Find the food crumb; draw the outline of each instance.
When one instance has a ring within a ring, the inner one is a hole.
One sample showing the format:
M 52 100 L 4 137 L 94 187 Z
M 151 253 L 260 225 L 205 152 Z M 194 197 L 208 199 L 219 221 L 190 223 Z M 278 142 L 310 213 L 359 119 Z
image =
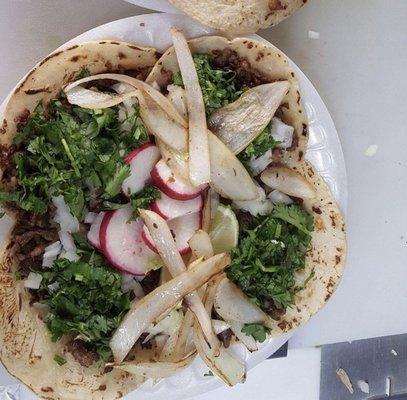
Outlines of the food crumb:
M 341 369 L 343 368 L 339 368 L 335 370 L 338 376 L 344 385 L 352 395 L 354 393 L 354 389 L 349 377 L 345 370 Z
M 139 27 L 144 27 L 145 25 L 144 21 L 143 23 L 142 21 L 139 25 L 141 26 Z
M 370 393 L 370 389 L 369 384 L 367 381 L 363 380 L 359 380 L 358 382 L 357 380 L 357 385 L 362 392 L 368 394 Z
M 395 356 L 397 356 L 399 354 L 393 349 L 392 348 L 391 353 Z
M 315 31 L 309 30 L 308 33 L 308 37 L 309 39 L 318 40 L 320 37 L 320 33 Z
M 376 144 L 371 144 L 365 151 L 365 155 L 369 157 L 370 157 L 374 156 L 377 152 L 378 148 L 378 145 Z

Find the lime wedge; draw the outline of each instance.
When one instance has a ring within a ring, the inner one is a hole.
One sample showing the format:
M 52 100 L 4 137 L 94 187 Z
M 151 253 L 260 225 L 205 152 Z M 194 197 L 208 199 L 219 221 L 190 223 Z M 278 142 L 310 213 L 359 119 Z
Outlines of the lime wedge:
M 211 228 L 209 234 L 211 239 L 215 254 L 218 254 L 223 252 L 227 252 L 236 247 L 238 243 L 239 225 L 235 214 L 229 206 L 219 205 L 216 211 L 214 218 L 211 222 Z

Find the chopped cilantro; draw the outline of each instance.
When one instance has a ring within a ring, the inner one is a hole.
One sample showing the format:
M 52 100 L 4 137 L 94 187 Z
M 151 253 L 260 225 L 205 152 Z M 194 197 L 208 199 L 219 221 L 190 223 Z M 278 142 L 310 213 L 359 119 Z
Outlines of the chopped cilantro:
M 265 341 L 267 337 L 267 336 L 270 332 L 270 329 L 260 324 L 253 323 L 251 324 L 245 324 L 241 331 L 243 333 L 248 336 L 252 336 L 256 341 L 261 343 Z
M 64 358 L 61 356 L 57 354 L 56 354 L 53 359 L 54 359 L 54 360 L 57 364 L 61 366 L 65 364 L 66 362 L 65 358 Z
M 232 250 L 232 262 L 227 271 L 228 277 L 240 287 L 252 300 L 256 304 L 265 309 L 272 305 L 278 308 L 284 308 L 292 306 L 296 290 L 294 276 L 295 271 L 305 267 L 305 252 L 309 249 L 313 227 L 313 217 L 297 205 L 276 205 L 270 215 L 266 218 L 256 219 L 255 224 L 241 234 L 238 246 Z
M 239 158 L 243 163 L 247 163 L 252 157 L 259 157 L 266 153 L 268 150 L 272 150 L 276 147 L 279 142 L 273 139 L 270 133 L 272 128 L 272 121 L 270 121 L 266 128 L 263 131 L 253 142 L 246 147 L 246 149 L 239 154 Z
M 132 220 L 138 217 L 137 209 L 140 208 L 144 209 L 148 209 L 154 200 L 161 197 L 160 191 L 155 187 L 151 185 L 147 185 L 149 186 L 144 187 L 142 191 L 131 195 L 129 195 L 130 205 L 134 212 L 133 218 Z M 111 201 L 104 201 L 103 204 L 104 208 L 108 210 L 113 210 L 122 208 L 127 207 L 129 203 L 125 204 Z
M 63 335 L 70 334 L 85 341 L 90 349 L 96 351 L 100 359 L 107 360 L 112 355 L 108 344 L 112 334 L 129 308 L 130 302 L 129 295 L 122 292 L 121 287 L 121 275 L 109 266 L 101 255 L 92 251 L 84 239 L 78 240 L 78 234 L 75 239 L 81 259 L 75 263 L 63 258 L 54 261 L 52 269 L 40 273 L 43 278 L 39 292 L 42 302 L 49 306 L 49 312 L 45 321 L 53 341 L 59 340 Z M 52 290 L 47 286 L 56 282 L 60 285 L 57 290 Z
M 211 64 L 213 56 L 209 54 L 194 54 L 193 58 L 202 92 L 207 115 L 210 115 L 212 111 L 236 100 L 242 92 L 238 87 L 238 85 L 235 72 L 229 69 L 221 69 L 213 68 Z M 173 76 L 173 84 L 180 86 L 183 86 L 182 78 L 180 73 L 175 73 Z
M 16 271 L 14 275 L 16 280 L 17 280 L 17 281 L 22 279 L 22 275 L 20 271 Z
M 14 144 L 22 144 L 25 150 L 14 154 L 18 184 L 17 192 L 11 193 L 0 193 L 0 202 L 13 202 L 22 209 L 38 213 L 46 213 L 52 196 L 63 195 L 72 213 L 81 220 L 85 214 L 85 205 L 90 199 L 95 191 L 103 195 L 103 200 L 112 200 L 120 191 L 122 182 L 130 173 L 129 166 L 125 164 L 124 155 L 148 140 L 148 135 L 139 115 L 138 105 L 128 112 L 116 107 L 100 110 L 92 110 L 69 105 L 62 101 L 55 100 L 51 102 L 46 111 L 40 103 L 29 119 L 26 125 L 14 138 Z M 119 118 L 120 112 L 125 115 Z

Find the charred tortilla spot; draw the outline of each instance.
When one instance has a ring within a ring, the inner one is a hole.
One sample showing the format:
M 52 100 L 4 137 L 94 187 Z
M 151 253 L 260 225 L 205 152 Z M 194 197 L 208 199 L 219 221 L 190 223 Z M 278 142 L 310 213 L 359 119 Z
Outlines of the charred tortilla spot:
M 26 108 L 18 114 L 16 116 L 14 119 L 14 123 L 16 124 L 16 128 L 18 132 L 22 130 L 25 126 L 27 123 L 28 119 L 30 115 L 30 111 Z
M 337 255 L 336 254 L 335 259 L 336 265 L 338 265 L 341 261 L 341 256 Z
M 291 75 L 294 79 L 295 75 L 294 72 L 291 72 Z
M 332 226 L 335 227 L 336 227 L 336 220 L 335 215 L 333 212 L 330 216 Z
M 139 51 L 143 50 L 139 47 L 134 45 L 128 45 L 129 48 L 136 50 L 141 50 Z
M 288 7 L 284 5 L 283 5 L 280 0 L 269 0 L 268 7 L 271 12 L 269 15 L 276 11 L 284 10 Z
M 25 94 L 30 95 L 35 95 L 39 93 L 49 93 L 51 92 L 50 88 L 46 87 L 47 88 L 30 89 L 24 91 Z
M 127 58 L 127 57 L 124 53 L 120 52 L 119 51 L 118 56 L 120 60 Z
M 306 137 L 308 133 L 307 130 L 307 126 L 304 122 L 302 125 L 303 127 L 302 134 L 305 138 Z
M 98 389 L 100 391 L 105 391 L 106 389 L 106 385 L 104 384 L 102 385 L 100 385 Z
M 298 157 L 298 161 L 301 161 L 303 156 L 303 151 L 299 151 Z
M 99 42 L 99 44 L 106 44 L 108 42 L 104 41 L 100 41 L 102 42 Z
M 120 43 L 115 41 L 111 41 L 110 44 L 116 45 L 120 45 Z
M 248 49 L 254 48 L 253 47 L 253 43 L 251 42 L 250 41 L 247 45 Z
M 47 387 L 43 387 L 42 386 L 41 391 L 46 393 L 53 392 L 54 392 L 53 388 L 48 386 Z
M 320 215 L 321 213 L 322 215 L 322 212 L 320 208 L 318 207 L 313 206 L 312 209 L 315 213 Z

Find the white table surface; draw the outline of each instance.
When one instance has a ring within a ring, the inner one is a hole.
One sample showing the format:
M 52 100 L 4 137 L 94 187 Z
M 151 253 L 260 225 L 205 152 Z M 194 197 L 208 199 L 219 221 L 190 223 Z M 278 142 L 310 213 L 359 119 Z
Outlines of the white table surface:
M 311 0 L 308 5 L 278 26 L 260 33 L 294 60 L 314 84 L 329 109 L 341 138 L 347 166 L 349 187 L 348 231 L 349 251 L 346 273 L 338 290 L 324 309 L 294 336 L 288 358 L 264 362 L 250 373 L 247 384 L 233 389 L 222 389 L 196 399 L 207 400 L 224 395 L 233 400 L 253 398 L 254 392 L 257 399 L 312 400 L 318 397 L 319 375 L 319 349 L 295 349 L 319 344 L 407 332 L 407 127 L 407 1 Z M 115 19 L 148 12 L 144 9 L 116 0 L 0 0 L 0 99 L 4 98 L 20 77 L 32 66 L 51 51 L 69 39 L 91 28 Z M 378 153 L 372 157 L 365 156 L 365 149 L 372 144 L 378 144 Z M 320 40 L 308 39 L 308 30 L 320 31 Z

